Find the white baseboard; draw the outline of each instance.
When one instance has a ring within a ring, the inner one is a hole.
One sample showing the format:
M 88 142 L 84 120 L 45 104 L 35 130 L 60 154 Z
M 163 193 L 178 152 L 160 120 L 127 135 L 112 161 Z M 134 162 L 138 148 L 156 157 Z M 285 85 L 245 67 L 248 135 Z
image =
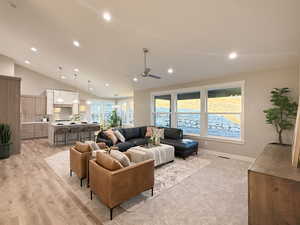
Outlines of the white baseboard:
M 214 155 L 228 158 L 239 160 L 253 163 L 255 160 L 255 158 L 244 156 L 233 154 L 232 154 L 221 152 L 205 149 L 199 149 L 199 153 L 201 153 L 201 152 Z

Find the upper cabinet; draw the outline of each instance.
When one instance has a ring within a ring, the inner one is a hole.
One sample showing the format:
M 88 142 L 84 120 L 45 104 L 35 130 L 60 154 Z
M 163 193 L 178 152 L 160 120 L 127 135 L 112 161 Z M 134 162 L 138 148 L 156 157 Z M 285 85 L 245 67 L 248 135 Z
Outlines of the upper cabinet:
M 21 121 L 24 122 L 32 122 L 36 121 L 38 115 L 39 116 L 43 115 L 42 116 L 46 115 L 46 97 L 44 96 L 21 96 L 20 113 L 21 111 Z
M 21 99 L 20 112 L 21 110 L 21 121 L 24 122 L 30 122 L 35 121 L 35 100 L 34 96 L 22 96 Z
M 47 113 L 48 115 L 52 115 L 53 113 L 53 105 L 72 105 L 73 109 L 72 115 L 73 114 L 78 114 L 79 93 L 75 92 L 59 90 L 48 90 L 46 91 L 47 95 Z
M 45 115 L 46 113 L 46 97 L 44 96 L 35 96 L 35 114 L 38 115 Z
M 54 90 L 53 92 L 54 100 L 54 104 L 69 104 L 71 105 L 75 103 L 78 104 L 79 98 L 79 94 L 75 92 L 65 91 L 58 90 Z
M 47 106 L 46 109 L 47 115 L 52 115 L 53 113 L 53 107 L 54 101 L 53 90 L 47 90 L 46 93 L 47 98 L 46 105 Z

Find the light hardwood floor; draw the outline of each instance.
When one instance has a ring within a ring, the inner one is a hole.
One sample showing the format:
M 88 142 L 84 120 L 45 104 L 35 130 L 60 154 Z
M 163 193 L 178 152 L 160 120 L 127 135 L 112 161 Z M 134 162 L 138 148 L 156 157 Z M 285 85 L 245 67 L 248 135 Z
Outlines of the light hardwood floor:
M 81 202 L 67 185 L 59 179 L 59 178 L 46 163 L 44 159 L 53 154 L 68 148 L 69 147 L 59 148 L 55 148 L 49 147 L 45 139 L 31 140 L 22 141 L 21 154 L 12 156 L 9 159 L 0 161 L 0 225 L 81 225 L 102 224 L 85 205 Z

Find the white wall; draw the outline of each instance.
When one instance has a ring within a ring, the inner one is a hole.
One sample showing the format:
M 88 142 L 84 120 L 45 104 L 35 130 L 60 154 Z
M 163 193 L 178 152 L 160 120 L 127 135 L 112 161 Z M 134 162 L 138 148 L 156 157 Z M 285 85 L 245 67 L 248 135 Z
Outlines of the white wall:
M 15 76 L 21 77 L 21 95 L 42 95 L 46 89 L 61 89 L 66 90 L 75 91 L 80 93 L 80 99 L 86 100 L 89 99 L 100 99 L 100 98 L 89 93 L 84 92 L 77 89 L 71 86 L 50 78 L 44 75 L 31 70 L 19 65 L 15 64 Z
M 15 72 L 14 71 L 14 60 L 10 58 L 3 55 L 0 55 L 0 75 L 13 76 L 14 76 Z
M 200 147 L 217 151 L 234 154 L 238 154 L 252 157 L 256 157 L 263 149 L 266 144 L 277 140 L 276 132 L 272 126 L 265 123 L 265 117 L 263 110 L 271 106 L 270 100 L 270 91 L 274 88 L 288 87 L 292 90 L 292 94 L 295 100 L 298 101 L 299 73 L 298 67 L 292 67 L 278 70 L 262 72 L 247 73 L 234 75 L 218 79 L 201 81 L 162 88 L 136 91 L 134 93 L 134 112 L 135 126 L 150 125 L 150 93 L 152 92 L 199 86 L 213 84 L 245 80 L 245 144 L 236 144 L 213 141 L 207 141 L 207 145 L 204 145 L 204 141 L 200 141 Z M 292 142 L 292 132 L 290 132 L 285 136 L 285 140 L 288 144 Z

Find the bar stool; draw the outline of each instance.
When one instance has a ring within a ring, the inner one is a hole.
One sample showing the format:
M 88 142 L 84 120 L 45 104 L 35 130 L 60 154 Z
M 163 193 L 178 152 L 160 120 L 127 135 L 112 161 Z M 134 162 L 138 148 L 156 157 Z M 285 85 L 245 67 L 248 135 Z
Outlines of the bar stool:
M 69 129 L 67 128 L 57 128 L 54 133 L 54 144 L 56 145 L 61 144 L 66 145 L 67 143 L 67 134 Z M 59 141 L 59 137 L 63 136 L 61 137 L 64 137 L 60 140 Z
M 82 127 L 81 130 L 80 134 L 80 138 L 81 142 L 83 142 L 87 140 L 88 140 L 88 127 Z
M 79 136 L 80 132 L 80 128 L 78 127 L 74 127 L 70 128 L 68 133 L 67 134 L 67 138 L 68 144 L 72 144 L 75 143 L 75 142 L 80 140 Z
M 88 128 L 89 136 L 88 135 L 89 139 L 90 140 L 95 140 L 95 135 L 96 137 L 95 132 L 96 132 L 100 130 L 100 126 L 93 126 Z

